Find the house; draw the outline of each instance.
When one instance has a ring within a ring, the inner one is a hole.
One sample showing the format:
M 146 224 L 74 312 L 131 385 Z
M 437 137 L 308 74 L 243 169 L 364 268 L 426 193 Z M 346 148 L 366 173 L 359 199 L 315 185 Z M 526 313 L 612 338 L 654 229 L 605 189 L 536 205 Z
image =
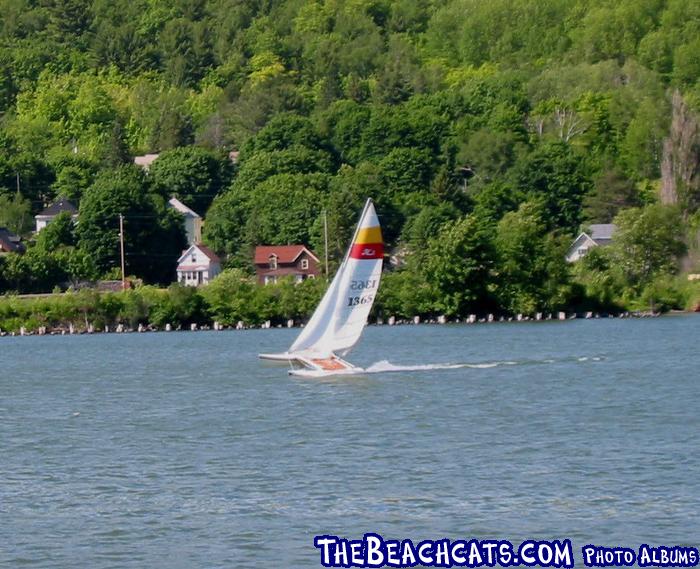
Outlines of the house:
M 585 256 L 590 249 L 597 246 L 608 246 L 612 241 L 613 235 L 617 228 L 615 224 L 590 224 L 588 232 L 583 232 L 575 239 L 567 252 L 566 257 L 567 262 L 574 262 Z
M 134 156 L 134 164 L 141 167 L 145 170 L 148 170 L 151 164 L 158 158 L 159 154 L 157 152 L 152 154 L 147 154 L 140 156 Z
M 188 286 L 197 286 L 206 284 L 221 272 L 221 265 L 220 260 L 217 255 L 206 246 L 199 244 L 194 244 L 184 251 L 178 260 L 177 273 L 177 279 L 179 283 Z
M 13 252 L 22 253 L 25 251 L 25 247 L 21 242 L 21 238 L 13 233 L 5 227 L 0 227 L 0 255 Z
M 185 205 L 175 197 L 173 197 L 168 201 L 168 206 L 183 214 L 184 219 L 188 245 L 201 244 L 202 220 L 201 216 Z
M 61 213 L 68 212 L 75 223 L 78 217 L 78 210 L 72 202 L 64 198 L 59 198 L 58 200 L 47 207 L 40 213 L 35 216 L 36 227 L 35 231 L 38 233 L 52 221 Z
M 284 246 L 258 246 L 255 250 L 254 262 L 258 284 L 267 284 L 276 282 L 280 277 L 292 276 L 297 283 L 309 278 L 315 278 L 320 274 L 318 257 L 303 245 L 288 245 Z

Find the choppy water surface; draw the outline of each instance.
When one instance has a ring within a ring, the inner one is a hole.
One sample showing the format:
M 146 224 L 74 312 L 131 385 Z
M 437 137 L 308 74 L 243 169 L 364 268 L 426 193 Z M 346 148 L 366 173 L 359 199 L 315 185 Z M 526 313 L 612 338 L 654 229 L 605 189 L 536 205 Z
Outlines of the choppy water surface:
M 680 316 L 649 320 L 611 320 L 458 326 L 369 327 L 351 360 L 376 372 L 363 376 L 311 381 L 288 377 L 284 368 L 262 365 L 255 353 L 285 349 L 298 331 L 284 330 L 14 338 L 0 339 L 0 567 L 177 568 L 214 567 L 320 567 L 312 536 L 326 532 L 356 540 L 370 530 L 388 538 L 571 539 L 577 549 L 588 543 L 637 547 L 640 543 L 697 545 L 700 540 L 700 460 L 698 453 L 700 394 L 700 316 Z

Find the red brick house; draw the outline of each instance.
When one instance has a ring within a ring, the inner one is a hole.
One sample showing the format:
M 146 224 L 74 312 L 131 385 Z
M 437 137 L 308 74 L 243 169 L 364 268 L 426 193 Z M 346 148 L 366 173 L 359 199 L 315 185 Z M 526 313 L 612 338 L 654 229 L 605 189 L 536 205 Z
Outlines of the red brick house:
M 292 276 L 297 283 L 309 278 L 315 278 L 320 274 L 318 257 L 306 247 L 302 245 L 288 245 L 284 246 L 256 246 L 254 261 L 258 283 L 263 284 L 274 283 L 281 277 Z

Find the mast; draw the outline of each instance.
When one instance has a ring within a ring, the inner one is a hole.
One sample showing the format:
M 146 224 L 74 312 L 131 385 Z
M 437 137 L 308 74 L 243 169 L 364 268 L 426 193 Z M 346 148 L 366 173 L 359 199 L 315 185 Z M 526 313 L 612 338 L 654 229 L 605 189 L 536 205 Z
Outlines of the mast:
M 329 278 L 328 254 L 328 234 L 327 217 L 327 213 L 325 209 L 323 213 L 324 217 L 324 249 L 325 267 L 326 279 L 328 282 Z

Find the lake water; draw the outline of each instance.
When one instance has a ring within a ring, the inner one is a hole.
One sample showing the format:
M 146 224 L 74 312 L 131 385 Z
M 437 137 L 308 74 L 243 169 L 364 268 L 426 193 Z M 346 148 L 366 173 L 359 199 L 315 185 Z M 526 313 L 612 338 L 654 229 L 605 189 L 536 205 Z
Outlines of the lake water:
M 361 366 L 441 364 L 432 369 L 320 380 L 290 378 L 284 368 L 262 365 L 256 352 L 285 350 L 299 330 L 277 330 L 10 338 L 0 339 L 0 567 L 177 568 L 308 568 L 321 566 L 312 536 L 327 533 L 358 540 L 367 531 L 398 539 L 571 539 L 581 566 L 580 547 L 588 543 L 637 547 L 642 543 L 698 546 L 700 541 L 700 349 L 700 316 L 687 315 L 644 320 L 613 320 L 438 326 L 369 327 L 350 360 Z M 467 364 L 452 370 L 443 364 Z

